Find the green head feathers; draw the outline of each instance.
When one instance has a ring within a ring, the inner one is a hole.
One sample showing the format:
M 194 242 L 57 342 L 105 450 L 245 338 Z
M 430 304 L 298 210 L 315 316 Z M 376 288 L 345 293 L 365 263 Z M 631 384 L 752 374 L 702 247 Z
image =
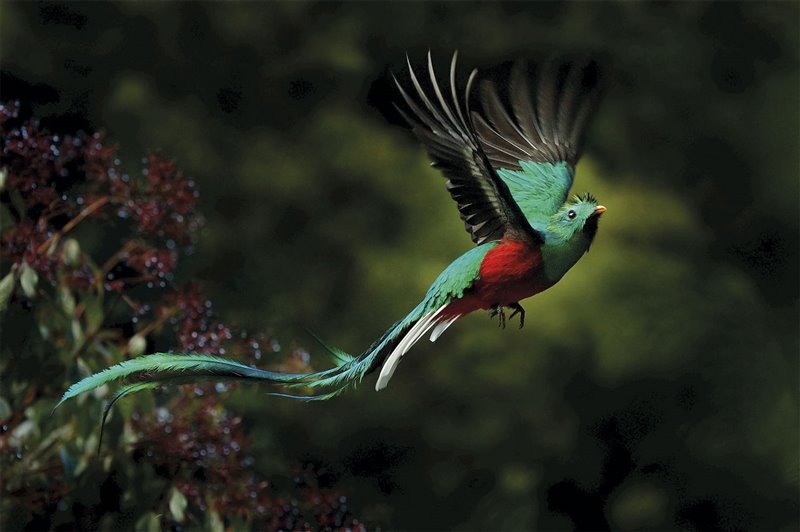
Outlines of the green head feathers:
M 562 241 L 578 241 L 585 242 L 587 251 L 596 234 L 600 215 L 606 210 L 604 206 L 599 205 L 595 197 L 588 193 L 583 196 L 575 196 L 563 205 L 550 219 L 548 225 L 548 230 Z
M 547 238 L 542 248 L 546 276 L 552 282 L 557 282 L 589 249 L 597 231 L 599 218 L 606 209 L 590 194 L 582 196 L 575 196 L 564 204 L 548 221 L 548 233 Z

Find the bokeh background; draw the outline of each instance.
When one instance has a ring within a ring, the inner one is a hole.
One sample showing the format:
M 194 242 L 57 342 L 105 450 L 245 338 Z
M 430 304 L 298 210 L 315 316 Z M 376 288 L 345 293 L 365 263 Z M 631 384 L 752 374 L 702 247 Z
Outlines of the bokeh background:
M 472 245 L 442 184 L 417 142 L 392 111 L 388 71 L 403 71 L 406 52 L 420 66 L 428 48 L 442 69 L 457 48 L 464 70 L 552 52 L 588 54 L 600 58 L 610 83 L 578 169 L 575 192 L 593 192 L 608 209 L 591 252 L 555 288 L 527 302 L 527 326 L 502 330 L 483 313 L 460 320 L 435 345 L 422 341 L 404 361 L 386 392 L 374 393 L 371 379 L 354 392 L 324 404 L 303 404 L 268 396 L 254 385 L 238 389 L 225 405 L 244 418 L 257 468 L 267 475 L 284 475 L 288 464 L 311 461 L 326 471 L 327 481 L 348 494 L 352 509 L 369 528 L 408 529 L 798 529 L 798 171 L 800 10 L 796 2 L 600 3 L 5 3 L 1 7 L 2 98 L 24 98 L 52 129 L 103 129 L 120 147 L 122 165 L 139 166 L 142 154 L 155 150 L 175 160 L 197 183 L 206 227 L 191 256 L 181 261 L 178 279 L 202 282 L 223 319 L 247 329 L 272 331 L 286 346 L 306 346 L 318 368 L 328 364 L 303 327 L 356 354 L 415 304 L 441 269 Z M 67 386 L 69 375 L 52 375 Z

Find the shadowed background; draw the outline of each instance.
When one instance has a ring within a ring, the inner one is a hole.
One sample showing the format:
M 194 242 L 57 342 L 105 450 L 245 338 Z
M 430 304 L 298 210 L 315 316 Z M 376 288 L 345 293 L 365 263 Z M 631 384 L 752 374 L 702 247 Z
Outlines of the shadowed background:
M 695 528 L 796 528 L 798 510 L 798 5 L 789 3 L 403 3 L 198 3 L 145 3 L 6 3 L 2 8 L 2 97 L 26 99 L 51 130 L 104 129 L 120 146 L 124 167 L 152 149 L 171 157 L 197 181 L 207 225 L 192 255 L 181 262 L 179 278 L 203 282 L 222 318 L 243 328 L 272 330 L 281 340 L 311 346 L 303 326 L 350 352 L 358 353 L 415 304 L 440 270 L 472 245 L 440 178 L 409 131 L 397 125 L 387 73 L 403 71 L 405 52 L 419 66 L 429 48 L 442 71 L 456 48 L 464 71 L 551 52 L 577 52 L 599 57 L 608 70 L 609 90 L 589 134 L 573 191 L 592 191 L 608 209 L 592 250 L 555 288 L 527 302 L 526 328 L 501 330 L 482 313 L 458 321 L 434 346 L 424 341 L 404 361 L 387 390 L 375 395 L 371 378 L 357 391 L 325 404 L 301 404 L 265 396 L 263 388 L 243 387 L 227 404 L 242 415 L 256 444 L 254 458 L 266 477 L 299 460 L 320 463 L 369 526 L 414 529 Z M 319 368 L 328 363 L 313 345 L 309 350 Z

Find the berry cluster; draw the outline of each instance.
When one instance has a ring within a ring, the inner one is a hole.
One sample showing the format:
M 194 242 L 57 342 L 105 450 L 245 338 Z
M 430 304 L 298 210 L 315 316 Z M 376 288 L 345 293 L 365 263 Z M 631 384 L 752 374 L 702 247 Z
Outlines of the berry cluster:
M 269 482 L 259 478 L 254 471 L 255 460 L 248 454 L 249 443 L 243 431 L 241 419 L 228 414 L 213 397 L 205 395 L 202 390 L 186 386 L 187 392 L 171 403 L 169 408 L 158 409 L 155 416 L 134 416 L 132 422 L 141 439 L 135 444 L 134 459 L 151 464 L 159 475 L 169 479 L 189 502 L 188 525 L 201 525 L 200 516 L 210 509 L 230 518 L 234 516 L 251 523 L 256 529 L 273 530 L 309 530 L 349 528 L 353 530 L 365 530 L 348 508 L 346 496 L 319 489 L 312 474 L 307 473 L 296 482 L 295 497 L 279 496 Z
M 184 179 L 182 174 L 176 167 L 175 163 L 152 154 L 145 160 L 146 166 L 143 172 L 144 179 L 131 183 L 129 190 L 134 190 L 134 196 L 127 194 L 127 200 L 118 212 L 121 217 L 134 216 L 139 233 L 167 240 L 171 239 L 182 245 L 192 242 L 201 224 L 201 218 L 194 213 L 194 209 L 198 194 L 193 181 Z
M 27 264 L 53 282 L 53 273 L 64 266 L 64 236 L 85 220 L 91 218 L 114 219 L 122 225 L 129 220 L 128 234 L 119 250 L 108 259 L 101 270 L 103 277 L 95 280 L 110 291 L 121 292 L 126 285 L 144 283 L 150 287 L 166 287 L 164 280 L 177 266 L 177 247 L 194 243 L 203 218 L 194 211 L 198 195 L 194 182 L 185 178 L 173 162 L 153 154 L 144 160 L 145 166 L 139 177 L 132 177 L 121 170 L 116 146 L 108 144 L 103 133 L 64 135 L 54 135 L 42 128 L 37 120 L 22 120 L 19 103 L 0 104 L 0 165 L 3 181 L 0 185 L 0 203 L 5 205 L 16 223 L 2 234 L 2 254 L 16 264 Z
M 24 319 L 32 320 L 26 338 L 39 337 L 45 345 L 4 365 L 9 382 L 24 383 L 25 396 L 0 403 L 0 410 L 7 413 L 0 422 L 0 451 L 0 464 L 5 472 L 0 482 L 0 514 L 15 517 L 19 528 L 50 528 L 49 521 L 60 508 L 73 508 L 73 528 L 98 528 L 102 514 L 98 506 L 79 503 L 83 493 L 70 476 L 76 462 L 94 463 L 96 448 L 75 442 L 73 419 L 53 433 L 65 435 L 59 444 L 48 443 L 41 454 L 25 452 L 39 444 L 27 439 L 44 433 L 31 412 L 48 411 L 82 363 L 96 370 L 159 344 L 182 352 L 211 353 L 253 362 L 281 350 L 279 342 L 268 336 L 243 334 L 215 318 L 212 305 L 199 286 L 175 287 L 174 273 L 181 255 L 195 240 L 203 219 L 195 211 L 198 195 L 193 182 L 185 178 L 173 162 L 153 154 L 143 160 L 144 169 L 135 177 L 122 171 L 116 146 L 108 143 L 102 133 L 51 134 L 35 120 L 23 119 L 18 102 L 0 106 L 0 206 L 12 221 L 0 234 L 0 255 L 5 259 L 0 276 L 0 307 L 22 302 Z M 352 515 L 342 495 L 317 488 L 313 475 L 285 496 L 255 472 L 255 459 L 248 455 L 249 442 L 241 420 L 228 414 L 220 402 L 231 385 L 180 386 L 153 415 L 123 414 L 125 427 L 138 436 L 132 453 L 137 462 L 151 464 L 166 482 L 167 489 L 184 497 L 185 515 L 161 507 L 157 512 L 173 528 L 204 525 L 203 514 L 215 511 L 227 523 L 248 522 L 258 529 L 364 528 Z M 281 370 L 309 372 L 308 354 L 299 349 L 282 356 Z M 124 447 L 104 446 L 103 452 L 114 453 L 123 460 Z M 83 239 L 79 226 L 104 238 Z M 107 511 L 113 512 L 120 502 L 106 501 Z M 84 249 L 80 243 L 89 241 L 98 249 Z M 8 512 L 10 507 L 26 509 L 21 512 Z M 33 371 L 22 368 L 25 364 L 38 368 Z M 168 491 L 160 500 L 169 501 Z
M 171 320 L 177 340 L 175 348 L 178 351 L 225 355 L 228 346 L 224 345 L 234 337 L 231 329 L 214 318 L 212 302 L 202 293 L 198 286 L 194 285 L 185 290 L 173 293 L 167 298 L 168 302 L 180 311 Z

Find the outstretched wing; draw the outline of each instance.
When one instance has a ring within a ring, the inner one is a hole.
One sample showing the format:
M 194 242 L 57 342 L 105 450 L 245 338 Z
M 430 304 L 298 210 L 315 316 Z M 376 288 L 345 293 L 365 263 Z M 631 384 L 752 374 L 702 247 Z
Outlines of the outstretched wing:
M 528 81 L 529 76 L 524 64 L 517 63 L 512 69 L 505 96 L 509 105 L 504 104 L 498 84 L 485 80 L 480 87 L 481 113 L 473 112 L 472 116 L 481 146 L 498 175 L 506 182 L 525 215 L 534 225 L 552 215 L 564 204 L 573 180 L 574 168 L 580 156 L 585 129 L 599 99 L 599 83 L 596 64 L 592 61 L 555 63 L 551 61 L 542 64 L 534 76 L 535 83 L 531 91 Z
M 430 53 L 428 53 L 428 73 L 436 101 L 430 99 L 418 80 L 408 60 L 408 69 L 416 95 L 412 97 L 395 78 L 395 83 L 412 114 L 406 112 L 398 107 L 399 111 L 412 126 L 414 132 L 427 149 L 433 166 L 441 170 L 447 180 L 446 187 L 458 206 L 458 210 L 467 230 L 476 244 L 499 240 L 505 236 L 513 235 L 516 239 L 527 238 L 539 243 L 543 241 L 541 235 L 533 230 L 511 194 L 506 183 L 500 178 L 482 149 L 472 125 L 468 120 L 470 116 L 468 98 L 476 74 L 473 70 L 467 85 L 463 102 L 464 110 L 456 94 L 455 79 L 457 52 L 453 56 L 450 69 L 450 103 L 446 100 L 436 80 Z

